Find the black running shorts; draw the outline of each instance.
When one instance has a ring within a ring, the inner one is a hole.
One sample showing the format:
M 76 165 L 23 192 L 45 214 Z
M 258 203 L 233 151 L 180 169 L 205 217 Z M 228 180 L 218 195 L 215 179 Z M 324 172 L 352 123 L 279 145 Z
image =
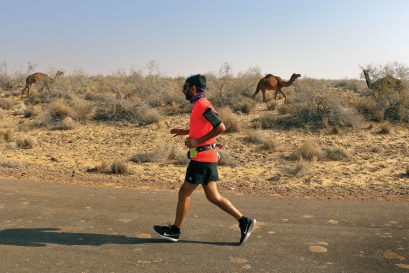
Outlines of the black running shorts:
M 202 184 L 206 185 L 211 181 L 218 181 L 219 179 L 217 167 L 217 163 L 201 162 L 191 160 L 187 168 L 186 172 L 185 181 L 189 183 L 196 184 Z

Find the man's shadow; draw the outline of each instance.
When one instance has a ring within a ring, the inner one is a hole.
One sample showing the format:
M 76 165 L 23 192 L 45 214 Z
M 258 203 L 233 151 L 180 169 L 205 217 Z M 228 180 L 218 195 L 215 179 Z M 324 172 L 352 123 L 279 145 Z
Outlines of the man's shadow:
M 43 247 L 48 245 L 46 244 L 72 245 L 76 245 L 99 246 L 107 244 L 123 244 L 127 245 L 136 244 L 144 244 L 169 243 L 169 241 L 163 239 L 141 238 L 137 238 L 120 235 L 94 234 L 95 233 L 72 233 L 62 232 L 57 228 L 20 228 L 18 229 L 5 229 L 0 231 L 0 244 L 3 245 L 28 246 L 33 247 Z M 181 240 L 177 243 L 182 243 L 203 244 L 223 246 L 236 246 L 240 244 L 231 242 L 208 242 L 184 240 Z

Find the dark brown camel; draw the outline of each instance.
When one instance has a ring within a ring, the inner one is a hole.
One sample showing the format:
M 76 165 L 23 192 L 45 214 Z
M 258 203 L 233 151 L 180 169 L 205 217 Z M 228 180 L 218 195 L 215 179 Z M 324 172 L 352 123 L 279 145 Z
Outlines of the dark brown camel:
M 59 71 L 57 71 L 55 76 L 52 78 L 47 75 L 43 73 L 39 73 L 39 72 L 27 76 L 26 81 L 25 87 L 22 89 L 21 93 L 21 97 L 23 97 L 25 91 L 27 90 L 27 97 L 29 96 L 30 88 L 31 85 L 35 83 L 43 82 L 43 86 L 42 86 L 41 90 L 45 87 L 50 91 L 49 85 L 47 84 L 54 82 L 55 79 L 60 76 L 63 75 L 63 72 Z
M 266 102 L 266 95 L 265 95 L 267 90 L 274 90 L 275 92 L 274 99 L 277 100 L 277 95 L 279 92 L 283 95 L 285 100 L 284 103 L 288 102 L 287 101 L 287 96 L 282 90 L 283 87 L 288 87 L 298 78 L 302 75 L 293 73 L 289 81 L 282 80 L 282 78 L 271 74 L 266 75 L 266 76 L 259 81 L 256 89 L 255 92 L 252 96 L 253 99 L 261 89 L 263 97 L 263 102 Z
M 395 78 L 390 75 L 384 76 L 386 77 L 381 78 L 374 82 L 371 81 L 369 77 L 369 70 L 363 70 L 363 71 L 368 88 L 373 90 L 375 91 L 379 91 L 385 88 L 388 88 L 393 90 L 400 91 L 405 88 L 401 80 Z

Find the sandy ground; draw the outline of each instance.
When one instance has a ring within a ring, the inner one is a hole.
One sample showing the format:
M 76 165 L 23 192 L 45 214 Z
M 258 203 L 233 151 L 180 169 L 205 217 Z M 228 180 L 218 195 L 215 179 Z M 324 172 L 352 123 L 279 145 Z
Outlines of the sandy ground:
M 219 142 L 225 144 L 221 151 L 229 155 L 237 166 L 219 166 L 221 180 L 219 184 L 220 190 L 241 194 L 264 195 L 283 195 L 325 198 L 345 198 L 403 200 L 409 200 L 409 179 L 407 175 L 409 148 L 409 126 L 402 124 L 393 124 L 390 134 L 378 134 L 380 124 L 367 122 L 359 129 L 347 129 L 335 134 L 329 129 L 316 132 L 307 129 L 275 130 L 257 130 L 258 134 L 275 141 L 282 149 L 272 152 L 262 151 L 259 144 L 246 142 L 244 138 L 254 131 L 252 120 L 267 111 L 265 104 L 259 103 L 254 111 L 249 115 L 239 115 L 243 128 L 240 132 L 225 134 L 219 137 Z M 88 184 L 113 187 L 136 188 L 152 188 L 160 190 L 173 190 L 178 188 L 183 181 L 186 165 L 178 165 L 169 161 L 162 163 L 135 163 L 128 160 L 136 154 L 155 150 L 160 145 L 174 145 L 183 149 L 184 137 L 173 138 L 169 132 L 171 128 L 188 128 L 188 115 L 164 116 L 159 123 L 138 127 L 131 124 L 116 124 L 90 122 L 71 130 L 50 130 L 34 126 L 36 120 L 15 114 L 15 110 L 0 110 L 0 131 L 12 131 L 12 142 L 0 141 L 0 177 L 7 178 L 12 177 L 34 182 L 46 181 L 58 183 Z M 314 139 L 323 147 L 342 148 L 350 154 L 350 159 L 338 161 L 320 160 L 305 164 L 305 171 L 295 172 L 297 161 L 288 159 L 303 145 L 307 139 Z M 110 164 L 115 161 L 125 161 L 130 173 L 123 175 L 117 175 L 86 171 L 104 162 Z M 29 138 L 35 141 L 32 149 L 16 148 L 15 139 Z

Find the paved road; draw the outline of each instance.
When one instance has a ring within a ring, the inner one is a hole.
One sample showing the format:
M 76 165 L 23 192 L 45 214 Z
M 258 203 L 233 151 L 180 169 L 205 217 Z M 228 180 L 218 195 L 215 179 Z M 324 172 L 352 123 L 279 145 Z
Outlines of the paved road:
M 249 196 L 229 196 L 238 208 L 257 219 L 257 226 L 248 242 L 238 247 L 239 233 L 236 222 L 207 202 L 202 192 L 196 192 L 192 198 L 191 210 L 182 233 L 181 242 L 173 243 L 161 240 L 152 235 L 152 225 L 172 221 L 176 203 L 176 192 L 157 192 L 72 185 L 61 185 L 15 181 L 0 181 L 0 272 L 38 272 L 45 273 L 70 272 L 145 272 L 216 272 L 347 272 L 409 272 L 409 202 L 399 203 L 372 201 L 346 201 L 279 198 L 264 198 Z

